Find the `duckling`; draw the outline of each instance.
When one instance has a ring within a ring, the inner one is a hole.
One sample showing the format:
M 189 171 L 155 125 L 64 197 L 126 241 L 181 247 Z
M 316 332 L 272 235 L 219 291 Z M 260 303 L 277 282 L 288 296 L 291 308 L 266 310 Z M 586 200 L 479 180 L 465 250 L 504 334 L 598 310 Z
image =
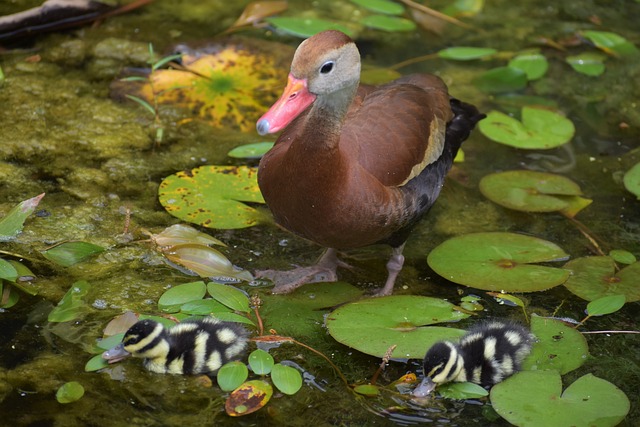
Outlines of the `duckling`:
M 187 320 L 167 329 L 161 324 L 153 320 L 147 319 L 138 322 L 131 327 L 125 334 L 121 344 L 103 353 L 103 358 L 114 363 L 130 355 L 136 357 L 144 358 L 144 365 L 148 370 L 158 373 L 183 374 L 215 374 L 222 365 L 231 360 L 238 359 L 246 349 L 248 340 L 248 331 L 238 324 L 207 317 L 199 320 Z
M 521 325 L 498 320 L 484 322 L 469 329 L 457 344 L 449 341 L 444 341 L 434 344 L 426 353 L 423 364 L 425 378 L 412 394 L 416 397 L 426 397 L 437 385 L 450 382 L 472 382 L 486 387 L 494 385 L 519 370 L 522 362 L 531 350 L 535 337 L 531 332 Z

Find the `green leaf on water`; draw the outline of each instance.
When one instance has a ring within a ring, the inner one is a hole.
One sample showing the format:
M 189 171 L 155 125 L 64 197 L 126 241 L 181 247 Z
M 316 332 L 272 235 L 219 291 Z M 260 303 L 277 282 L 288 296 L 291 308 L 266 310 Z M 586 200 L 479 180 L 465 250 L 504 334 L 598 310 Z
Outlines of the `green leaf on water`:
M 632 55 L 638 53 L 638 48 L 632 43 L 625 38 L 615 33 L 603 31 L 583 31 L 579 33 L 592 42 L 598 48 L 609 54 L 617 56 L 623 56 Z
M 249 365 L 254 373 L 258 375 L 265 375 L 270 374 L 274 365 L 274 360 L 272 356 L 267 352 L 260 349 L 256 349 L 250 354 L 248 359 Z
M 21 202 L 7 213 L 0 221 L 0 242 L 11 240 L 22 230 L 26 218 L 34 212 L 40 201 L 44 197 L 45 193 L 42 194 L 27 200 Z
M 109 365 L 108 361 L 103 358 L 101 353 L 93 357 L 85 364 L 84 371 L 87 372 L 94 372 L 108 367 Z
M 56 398 L 58 402 L 63 404 L 75 402 L 84 396 L 84 388 L 79 382 L 72 381 L 64 384 L 57 390 L 56 394 Z
M 208 292 L 214 299 L 233 310 L 247 313 L 250 311 L 249 302 L 247 295 L 238 289 L 233 287 L 234 286 L 220 284 L 211 282 L 207 286 Z
M 244 166 L 202 166 L 189 171 L 176 173 L 164 179 L 159 188 L 159 201 L 169 213 L 183 220 L 210 228 L 230 229 L 250 227 L 266 220 L 260 212 L 241 202 L 258 203 L 264 203 L 256 180 L 257 169 Z
M 638 277 L 640 277 L 640 262 L 633 263 L 617 271 L 614 259 L 607 256 L 593 256 L 573 259 L 562 267 L 571 273 L 564 286 L 577 296 L 588 301 L 592 301 L 605 296 L 621 294 L 625 296 L 627 302 L 634 302 L 640 300 L 640 286 L 638 286 Z
M 298 392 L 302 386 L 302 377 L 299 371 L 295 368 L 278 363 L 273 366 L 271 373 L 271 378 L 275 386 L 283 393 L 288 395 L 292 395 Z
M 15 267 L 8 261 L 0 258 L 0 279 L 4 279 L 13 282 L 15 282 L 18 277 L 18 273 Z
M 219 387 L 224 391 L 227 392 L 234 390 L 244 383 L 248 377 L 248 368 L 244 363 L 237 361 L 233 361 L 225 364 L 220 368 L 216 376 Z
M 490 57 L 498 52 L 496 49 L 491 48 L 469 47 L 457 46 L 459 47 L 452 47 L 440 50 L 437 54 L 440 58 L 453 60 L 464 61 L 473 60 Z
M 387 14 L 396 15 L 401 15 L 404 11 L 404 7 L 400 4 L 392 1 L 386 0 L 350 0 L 359 6 L 364 8 L 373 12 Z
M 509 61 L 508 66 L 519 70 L 525 72 L 528 80 L 535 80 L 539 79 L 545 75 L 548 69 L 549 65 L 546 57 L 537 51 L 522 52 Z
M 617 294 L 619 295 L 610 295 L 599 298 L 590 302 L 587 306 L 587 314 L 590 316 L 600 316 L 610 314 L 615 312 L 621 309 L 624 305 L 626 301 L 625 295 Z
M 526 170 L 515 170 L 490 174 L 482 178 L 479 185 L 480 190 L 483 195 L 495 203 L 510 209 L 528 212 L 547 212 L 562 211 L 570 208 L 573 199 L 582 194 L 580 187 L 573 181 L 560 175 Z
M 311 37 L 317 33 L 327 30 L 337 30 L 351 36 L 352 32 L 349 28 L 345 26 L 332 21 L 314 18 L 292 17 L 269 17 L 264 20 L 281 31 L 298 37 L 305 38 Z
M 531 320 L 531 332 L 537 337 L 529 356 L 523 362 L 522 370 L 555 370 L 563 375 L 576 369 L 584 364 L 589 354 L 587 341 L 581 333 L 574 328 L 566 325 L 562 322 L 555 319 L 533 316 Z
M 628 251 L 619 249 L 614 249 L 609 252 L 609 256 L 619 263 L 626 264 L 631 264 L 636 263 L 637 259 L 634 254 Z
M 97 347 L 104 350 L 108 350 L 116 346 L 121 343 L 125 333 L 123 332 L 124 333 L 119 333 L 102 339 L 97 341 Z
M 203 233 L 188 225 L 184 224 L 175 224 L 166 228 L 161 233 L 151 235 L 152 242 L 161 247 L 182 245 L 183 244 L 193 244 L 227 246 L 225 243 L 205 233 Z
M 395 295 L 379 298 L 362 300 L 346 304 L 333 311 L 326 319 L 326 324 L 332 337 L 341 343 L 364 353 L 378 357 L 382 357 L 392 345 L 397 345 L 391 357 L 403 359 L 407 358 L 422 359 L 430 346 L 441 340 L 459 338 L 465 331 L 453 328 L 429 326 L 437 323 L 452 322 L 468 317 L 468 315 L 454 309 L 454 305 L 441 299 L 409 295 Z
M 458 236 L 444 242 L 431 251 L 428 257 L 428 264 L 439 275 L 455 283 L 483 290 L 507 292 L 531 292 L 545 290 L 561 284 L 567 280 L 569 272 L 560 268 L 549 267 L 535 264 L 565 259 L 569 256 L 554 243 L 533 237 L 513 233 L 495 232 L 486 232 Z
M 75 242 L 66 242 L 44 251 L 42 251 L 42 255 L 49 260 L 64 267 L 69 267 L 85 260 L 105 250 L 103 247 L 86 242 L 79 241 Z
M 482 133 L 493 141 L 521 149 L 551 149 L 571 141 L 575 133 L 575 128 L 572 122 L 561 114 L 546 109 L 524 106 L 521 111 L 522 121 L 516 119 L 498 111 L 492 111 L 488 113 L 486 118 L 479 123 L 479 128 Z
M 404 18 L 385 15 L 370 15 L 361 19 L 360 23 L 368 27 L 389 32 L 393 32 L 412 31 L 416 29 L 416 24 L 412 21 Z
M 353 390 L 357 394 L 369 397 L 374 397 L 380 395 L 380 391 L 379 387 L 376 386 L 371 384 L 361 384 L 356 386 L 355 386 Z
M 252 281 L 253 277 L 250 272 L 234 267 L 230 260 L 219 251 L 211 247 L 200 244 L 183 244 L 174 246 L 162 248 L 162 253 L 169 261 L 182 266 L 201 277 L 231 278 L 239 280 Z
M 9 283 L 3 282 L 3 280 L 0 280 L 0 308 L 5 309 L 9 308 L 15 305 L 19 301 L 20 295 L 17 289 Z
M 48 322 L 64 322 L 73 320 L 88 311 L 88 306 L 84 300 L 84 298 L 88 293 L 92 286 L 86 281 L 82 280 L 72 284 L 70 288 L 58 304 L 48 315 Z
M 490 393 L 480 385 L 469 382 L 455 382 L 453 383 L 443 384 L 437 388 L 438 393 L 442 396 L 449 399 L 463 400 L 466 399 L 474 399 L 486 396 Z
M 488 93 L 500 93 L 517 91 L 523 89 L 527 86 L 527 74 L 523 71 L 519 69 L 508 67 L 498 67 L 485 72 L 475 79 L 473 83 L 481 90 Z
M 605 69 L 604 61 L 607 57 L 602 54 L 597 52 L 583 52 L 583 53 L 576 55 L 566 57 L 566 62 L 577 72 L 590 76 L 598 76 L 604 73 Z
M 190 315 L 201 315 L 206 316 L 215 313 L 226 312 L 230 312 L 230 309 L 221 303 L 213 299 L 202 299 L 188 302 L 182 305 L 179 312 Z
M 274 143 L 272 142 L 258 142 L 239 146 L 231 150 L 227 154 L 228 156 L 234 158 L 255 159 L 259 159 L 265 154 L 273 147 Z
M 625 174 L 623 180 L 624 185 L 627 190 L 633 194 L 640 200 L 640 163 L 637 163 L 629 170 Z
M 231 312 L 218 312 L 213 314 L 213 318 L 214 317 L 220 320 L 229 322 L 242 323 L 256 327 L 256 324 L 252 320 L 244 316 Z
M 181 306 L 192 301 L 200 300 L 206 295 L 206 284 L 202 281 L 196 281 L 175 286 L 168 289 L 165 293 L 161 295 L 158 304 L 159 309 L 165 312 L 174 313 L 180 311 Z
M 554 371 L 526 371 L 513 376 L 494 386 L 490 393 L 491 403 L 498 414 L 514 425 L 525 427 L 556 427 L 577 426 L 610 427 L 616 426 L 625 418 L 630 408 L 630 402 L 626 395 L 614 385 L 591 374 L 587 374 L 574 382 L 563 391 L 561 375 Z

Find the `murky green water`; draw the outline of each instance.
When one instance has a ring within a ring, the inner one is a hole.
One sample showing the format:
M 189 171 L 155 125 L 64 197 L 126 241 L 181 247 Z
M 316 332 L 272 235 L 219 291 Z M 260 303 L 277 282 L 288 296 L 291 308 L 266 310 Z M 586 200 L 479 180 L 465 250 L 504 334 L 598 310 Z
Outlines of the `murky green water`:
M 432 425 L 507 425 L 491 417 L 487 404 L 439 401 L 429 408 L 409 407 L 389 396 L 368 400 L 349 393 L 324 360 L 299 348 L 285 347 L 275 351 L 279 359 L 291 358 L 323 382 L 326 392 L 306 386 L 294 397 L 278 396 L 260 413 L 233 420 L 223 412 L 223 396 L 217 388 L 203 388 L 192 378 L 148 374 L 137 360 L 129 360 L 107 373 L 84 373 L 84 364 L 108 320 L 126 309 L 153 314 L 158 298 L 168 286 L 193 280 L 166 266 L 147 244 L 123 240 L 126 209 L 131 211 L 130 230 L 137 239 L 143 239 L 142 229 L 157 231 L 176 221 L 158 205 L 156 193 L 160 180 L 171 173 L 205 164 L 230 164 L 226 152 L 235 146 L 260 140 L 255 133 L 213 129 L 197 120 L 183 125 L 172 111 L 165 111 L 165 141 L 155 144 L 151 118 L 139 106 L 111 101 L 108 86 L 123 68 L 145 66 L 148 42 L 161 50 L 174 43 L 211 37 L 231 24 L 243 8 L 243 3 L 158 1 L 135 13 L 107 20 L 99 26 L 39 38 L 32 49 L 5 52 L 0 59 L 6 79 L 0 87 L 0 212 L 4 213 L 20 201 L 46 191 L 41 215 L 31 217 L 17 241 L 1 245 L 0 250 L 22 254 L 36 275 L 40 293 L 35 297 L 23 296 L 18 304 L 0 314 L 0 425 L 55 426 L 80 425 L 385 425 L 421 423 Z M 552 63 L 548 74 L 527 92 L 552 98 L 576 125 L 577 134 L 568 148 L 546 152 L 544 157 L 494 144 L 476 131 L 464 146 L 466 157 L 431 213 L 409 240 L 398 292 L 454 299 L 468 292 L 434 275 L 426 264 L 426 253 L 448 237 L 468 232 L 507 230 L 531 234 L 556 242 L 574 257 L 590 255 L 588 242 L 565 218 L 555 214 L 532 215 L 507 211 L 484 199 L 476 188 L 480 178 L 489 172 L 517 168 L 558 171 L 575 180 L 594 203 L 578 217 L 609 248 L 624 248 L 640 256 L 640 203 L 621 186 L 622 173 L 640 160 L 640 69 L 637 62 L 609 59 L 605 75 L 594 79 L 574 73 L 561 61 L 562 53 L 545 50 Z M 524 49 L 541 36 L 562 39 L 585 27 L 615 31 L 640 46 L 638 1 L 525 2 L 488 1 L 483 13 L 470 21 L 483 31 L 468 31 L 451 27 L 441 37 L 423 32 L 396 35 L 364 30 L 359 38 L 365 64 L 385 66 L 454 45 L 491 46 L 505 51 Z M 640 342 L 637 335 L 588 335 L 591 356 L 584 366 L 564 377 L 565 386 L 588 372 L 614 383 L 626 393 L 633 405 L 624 426 L 640 423 Z M 229 243 L 227 254 L 235 263 L 249 269 L 311 263 L 321 250 L 276 228 L 267 226 L 239 231 L 213 231 L 215 236 Z M 496 107 L 491 97 L 476 90 L 470 80 L 488 65 L 434 60 L 402 68 L 402 72 L 434 72 L 445 78 L 453 95 L 475 104 L 485 111 Z M 296 337 L 329 355 L 351 382 L 367 381 L 380 361 L 336 344 L 319 324 L 315 336 Z M 357 268 L 342 273 L 341 279 L 368 289 L 383 284 L 388 247 L 349 252 L 349 261 Z M 56 268 L 37 252 L 62 240 L 86 240 L 110 248 L 105 254 L 70 268 Z M 92 283 L 86 313 L 80 320 L 52 326 L 45 318 L 73 282 L 82 279 Z M 582 319 L 585 304 L 561 286 L 547 292 L 525 295 L 530 311 L 549 316 L 561 304 L 558 315 Z M 613 315 L 588 321 L 586 330 L 638 330 L 639 303 L 631 303 Z M 355 8 L 348 2 L 295 2 L 291 10 L 332 19 L 357 19 Z M 87 393 L 80 401 L 64 406 L 55 401 L 55 390 L 68 380 L 82 383 Z M 517 312 L 485 298 L 486 315 L 518 317 Z M 379 381 L 390 382 L 416 365 L 393 363 Z M 0 2 L 0 15 L 33 6 L 35 2 Z M 280 40 L 294 46 L 300 41 L 255 29 L 245 35 Z M 390 418 L 374 414 L 394 406 L 407 408 Z M 596 15 L 603 26 L 590 24 Z

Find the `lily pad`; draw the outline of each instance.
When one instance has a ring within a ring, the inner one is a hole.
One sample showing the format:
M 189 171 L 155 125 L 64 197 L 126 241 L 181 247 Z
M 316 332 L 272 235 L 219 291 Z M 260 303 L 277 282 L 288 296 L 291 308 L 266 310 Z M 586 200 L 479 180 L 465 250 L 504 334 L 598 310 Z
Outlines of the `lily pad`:
M 561 427 L 572 426 L 613 427 L 624 419 L 630 408 L 629 398 L 612 383 L 589 374 L 581 377 L 563 391 L 560 374 L 554 371 L 527 371 L 511 377 L 493 387 L 490 394 L 491 403 L 498 414 L 514 425 L 522 427 Z
M 628 251 L 619 249 L 614 249 L 609 252 L 609 256 L 613 258 L 616 262 L 624 264 L 631 264 L 636 263 L 637 259 L 634 254 Z
M 391 32 L 412 31 L 417 28 L 416 24 L 412 21 L 405 18 L 385 15 L 369 15 L 360 20 L 360 23 L 368 27 L 380 30 Z
M 232 286 L 213 283 L 209 283 L 207 286 L 207 291 L 214 299 L 233 310 L 243 312 L 250 312 L 248 297 L 240 290 Z
M 485 197 L 502 206 L 519 211 L 532 212 L 547 212 L 562 211 L 568 209 L 575 203 L 574 199 L 582 194 L 580 187 L 573 181 L 560 175 L 526 170 L 516 170 L 490 174 L 482 178 L 479 185 L 480 190 Z
M 274 143 L 272 142 L 260 142 L 256 143 L 248 144 L 239 146 L 231 150 L 227 154 L 228 156 L 234 158 L 257 159 L 261 158 L 265 154 L 273 147 Z
M 332 21 L 314 18 L 294 17 L 271 17 L 264 20 L 281 31 L 298 37 L 305 38 L 311 37 L 317 33 L 327 30 L 337 30 L 351 36 L 352 32 L 349 28 L 345 26 Z
M 490 93 L 500 93 L 517 91 L 523 89 L 527 86 L 527 76 L 525 72 L 519 69 L 508 67 L 499 67 L 487 71 L 475 79 L 474 80 L 474 84 L 482 91 Z
M 590 302 L 587 306 L 587 311 L 588 316 L 600 316 L 604 315 L 611 314 L 619 310 L 625 305 L 626 299 L 624 295 L 617 294 L 619 295 L 610 295 L 603 297 L 597 299 Z
M 97 371 L 101 369 L 107 368 L 109 365 L 108 361 L 103 358 L 101 353 L 93 357 L 86 363 L 84 368 L 85 372 L 92 372 Z
M 442 396 L 449 399 L 463 400 L 464 399 L 473 399 L 483 397 L 489 394 L 487 390 L 479 385 L 469 382 L 454 382 L 441 385 L 437 389 L 438 393 Z
M 575 133 L 575 127 L 569 119 L 553 111 L 545 109 L 525 106 L 521 112 L 522 122 L 498 111 L 492 111 L 488 113 L 486 118 L 479 123 L 479 129 L 485 136 L 496 142 L 522 149 L 548 149 L 557 147 L 570 141 Z
M 431 251 L 428 257 L 428 264 L 439 275 L 455 283 L 490 291 L 519 292 L 531 292 L 549 289 L 566 281 L 569 272 L 562 269 L 538 265 L 534 263 L 558 261 L 569 256 L 554 243 L 537 238 L 513 233 L 499 232 L 488 232 L 463 235 L 447 240 Z
M 569 56 L 564 60 L 577 72 L 590 76 L 598 76 L 605 72 L 605 67 L 604 61 L 606 57 L 602 53 L 594 52 L 584 52 L 579 55 Z
M 231 393 L 225 404 L 225 409 L 228 415 L 233 416 L 240 416 L 252 413 L 260 409 L 266 405 L 270 399 L 273 393 L 273 387 L 268 383 L 261 380 L 254 380 L 245 382 Z
M 164 179 L 161 183 L 159 189 L 159 201 L 169 213 L 183 220 L 210 228 L 232 229 L 250 227 L 264 221 L 265 217 L 258 211 L 241 202 L 264 203 L 256 180 L 257 169 L 244 166 L 202 166 L 186 172 L 180 172 Z
M 463 330 L 453 328 L 426 326 L 446 322 L 454 322 L 468 317 L 468 315 L 454 309 L 454 305 L 441 299 L 408 295 L 397 295 L 353 302 L 342 306 L 332 312 L 326 319 L 326 324 L 332 337 L 339 342 L 364 353 L 381 358 L 392 345 L 397 345 L 391 358 L 398 359 L 422 359 L 428 348 L 438 341 L 448 339 L 456 339 L 465 334 Z
M 468 47 L 459 46 L 455 47 L 452 47 L 441 50 L 437 53 L 440 58 L 453 60 L 464 61 L 479 59 L 488 57 L 493 55 L 497 53 L 497 49 L 490 48 Z
M 302 377 L 299 371 L 295 368 L 278 363 L 273 366 L 271 374 L 271 378 L 275 386 L 283 393 L 288 395 L 292 395 L 298 392 L 302 386 Z
M 56 398 L 58 402 L 64 404 L 73 402 L 79 400 L 84 394 L 84 388 L 79 382 L 72 381 L 64 384 L 57 390 L 56 394 Z
M 573 259 L 562 267 L 571 273 L 564 286 L 576 295 L 588 301 L 592 301 L 605 296 L 620 294 L 625 296 L 628 303 L 640 300 L 640 287 L 637 282 L 640 275 L 640 262 L 635 262 L 616 272 L 616 265 L 614 259 L 608 256 L 593 256 Z
M 213 126 L 238 129 L 246 132 L 255 130 L 255 122 L 264 111 L 276 100 L 277 94 L 275 90 L 287 75 L 289 58 L 285 58 L 290 52 L 287 47 L 279 44 L 245 39 L 242 44 L 229 42 L 207 46 L 199 51 L 194 51 L 185 46 L 179 46 L 183 53 L 179 60 L 181 69 L 162 69 L 150 71 L 147 78 L 114 82 L 111 87 L 113 98 L 139 98 L 148 105 L 172 105 L 189 111 L 190 116 L 196 115 Z M 151 107 L 154 114 L 158 113 Z
M 267 352 L 260 349 L 256 349 L 250 354 L 248 359 L 249 365 L 254 373 L 257 375 L 266 375 L 270 374 L 272 369 L 274 366 L 274 360 L 272 356 Z
M 531 332 L 537 337 L 537 342 L 533 345 L 531 354 L 523 361 L 522 370 L 554 370 L 563 375 L 576 369 L 583 365 L 588 355 L 588 346 L 585 338 L 580 332 L 558 320 L 536 316 L 531 318 Z
M 529 52 L 524 52 L 519 54 L 510 60 L 508 66 L 525 72 L 528 80 L 537 80 L 544 76 L 548 69 L 549 65 L 546 57 L 537 51 L 531 51 Z
M 158 305 L 161 310 L 165 312 L 178 312 L 183 304 L 193 301 L 200 300 L 206 295 L 206 287 L 205 282 L 199 281 L 177 285 L 170 288 L 159 298 Z
M 640 200 L 640 163 L 636 163 L 630 170 L 625 173 L 623 180 L 624 185 L 627 190 L 633 194 Z
M 232 391 L 244 383 L 248 377 L 248 368 L 244 363 L 237 361 L 232 361 L 223 365 L 219 370 L 216 377 L 219 387 L 224 391 Z
M 625 38 L 615 33 L 603 31 L 582 31 L 580 34 L 591 41 L 597 47 L 607 53 L 617 56 L 623 56 L 632 55 L 638 53 L 638 48 L 632 43 Z
M 32 214 L 45 194 L 43 192 L 42 194 L 27 200 L 21 202 L 7 213 L 0 221 L 0 242 L 12 239 L 21 231 L 27 217 Z

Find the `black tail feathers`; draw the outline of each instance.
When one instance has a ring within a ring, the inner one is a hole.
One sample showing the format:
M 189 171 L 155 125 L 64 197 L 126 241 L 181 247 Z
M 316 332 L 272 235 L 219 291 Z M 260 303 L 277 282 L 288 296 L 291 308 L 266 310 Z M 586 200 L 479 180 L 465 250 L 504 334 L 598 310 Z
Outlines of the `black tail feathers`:
M 452 97 L 449 103 L 454 114 L 454 117 L 448 124 L 446 132 L 446 139 L 451 148 L 457 152 L 462 142 L 467 139 L 477 123 L 487 116 L 479 112 L 477 108 L 470 104 L 466 103 Z

